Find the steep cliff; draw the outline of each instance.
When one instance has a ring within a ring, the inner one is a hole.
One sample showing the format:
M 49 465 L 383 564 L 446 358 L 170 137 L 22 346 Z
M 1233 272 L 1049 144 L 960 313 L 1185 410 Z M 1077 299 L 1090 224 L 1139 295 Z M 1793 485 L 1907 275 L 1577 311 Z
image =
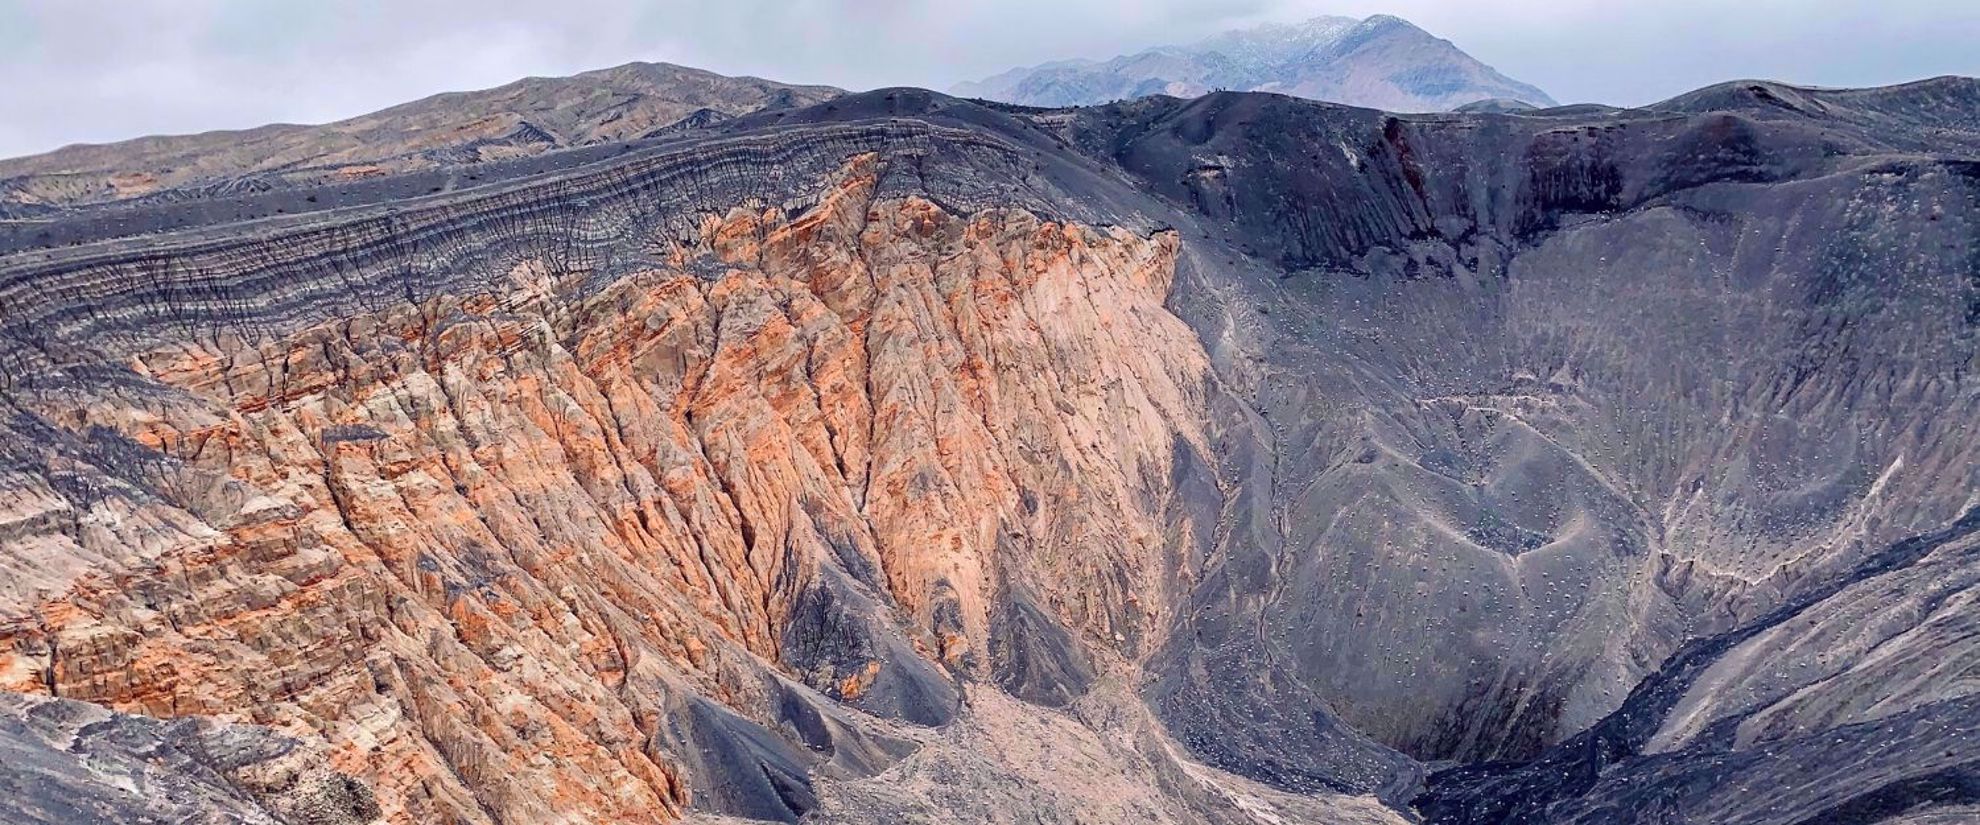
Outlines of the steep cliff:
M 812 777 L 857 778 L 885 767 L 916 746 L 870 717 L 937 726 L 956 718 L 960 679 L 996 684 L 1025 699 L 1064 706 L 1168 618 L 1179 534 L 1209 528 L 1177 513 L 1167 480 L 1208 452 L 1199 428 L 1207 360 L 1189 329 L 1163 308 L 1179 247 L 1175 232 L 1082 226 L 996 206 L 958 215 L 903 185 L 926 153 L 979 153 L 982 170 L 1011 164 L 1017 149 L 993 138 L 887 124 L 806 131 L 654 157 L 382 217 L 295 226 L 260 237 L 224 228 L 159 257 L 81 251 L 10 278 L 9 359 L 10 502 L 7 685 L 163 715 L 226 714 L 326 739 L 336 765 L 370 781 L 388 818 L 401 821 L 587 821 L 662 818 L 689 805 L 758 818 L 789 819 L 818 805 Z M 773 165 L 792 170 L 784 184 L 754 174 Z
M 1003 110 L 893 89 L 500 168 L 472 187 L 407 195 L 408 182 L 159 203 L 139 222 L 81 210 L 56 222 L 76 246 L 12 239 L 0 279 L 0 689 L 83 700 L 149 716 L 216 716 L 314 743 L 395 822 L 642 821 L 717 815 L 812 821 L 1396 821 L 1411 804 L 1435 822 L 1590 821 L 1651 806 L 1681 821 L 1800 822 L 1974 804 L 1973 593 L 1980 252 L 1980 85 L 1952 80 L 1842 93 L 1736 83 L 1643 111 L 1397 116 L 1263 95 L 1224 94 L 1063 112 Z M 1693 787 L 1706 765 L 1795 789 L 1771 805 Z M 1880 754 L 1844 782 L 1800 773 L 1851 747 Z M 234 208 L 321 192 L 317 208 L 237 222 Z

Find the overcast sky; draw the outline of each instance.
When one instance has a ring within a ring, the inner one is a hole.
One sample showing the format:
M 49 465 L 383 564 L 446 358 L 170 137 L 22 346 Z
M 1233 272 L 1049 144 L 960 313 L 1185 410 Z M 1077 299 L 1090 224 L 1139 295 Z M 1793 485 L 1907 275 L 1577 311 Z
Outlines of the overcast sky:
M 1266 21 L 1293 21 L 1321 14 L 1395 14 L 1409 19 L 1517 79 L 1538 85 L 1563 102 L 1647 103 L 1720 80 L 1754 76 L 1817 85 L 1876 85 L 1942 74 L 1980 74 L 1980 0 L 1108 0 L 110 0 L 0 0 L 0 157 L 43 151 L 68 144 L 284 122 L 325 122 L 442 91 L 484 88 L 529 75 L 561 75 L 638 60 L 675 62 L 729 73 L 863 89 L 893 85 L 946 86 L 1015 66 L 1074 56 L 1102 57 Z

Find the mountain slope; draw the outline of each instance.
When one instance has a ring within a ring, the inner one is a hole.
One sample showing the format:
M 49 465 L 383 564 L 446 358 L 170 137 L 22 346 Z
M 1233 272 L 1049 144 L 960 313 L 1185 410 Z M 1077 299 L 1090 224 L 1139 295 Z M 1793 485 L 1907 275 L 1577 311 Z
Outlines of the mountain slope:
M 274 125 L 249 130 L 146 138 L 110 144 L 72 146 L 41 155 L 0 161 L 0 218 L 8 207 L 28 215 L 36 208 L 97 204 L 172 190 L 252 191 L 273 186 L 335 182 L 420 169 L 530 155 L 554 149 L 639 138 L 693 117 L 703 122 L 762 109 L 808 105 L 843 93 L 830 87 L 785 85 L 755 78 L 734 78 L 670 64 L 634 63 L 568 77 L 524 79 L 495 89 L 443 94 L 342 121 L 318 126 Z
M 1386 14 L 1360 19 L 1321 16 L 1300 24 L 1263 26 L 1224 33 L 1188 46 L 1166 46 L 1105 61 L 1067 61 L 1013 70 L 953 89 L 959 95 L 1027 105 L 1054 107 L 1095 104 L 1156 94 L 1191 98 L 1215 90 L 1270 91 L 1307 98 L 1394 111 L 1447 111 L 1472 102 L 1503 98 L 1547 107 L 1555 102 L 1537 88 L 1513 80 L 1406 21 Z
M 80 822 L 159 823 L 363 825 L 377 821 L 380 811 L 367 786 L 325 765 L 320 743 L 305 742 L 264 729 L 200 719 L 165 721 L 118 713 L 86 703 L 0 692 L 0 820 L 15 825 L 69 825 Z
M 0 690 L 57 695 L 160 716 L 223 715 L 310 734 L 393 822 L 653 821 L 715 814 L 778 821 L 1522 822 L 1865 822 L 1971 811 L 1980 752 L 1976 695 L 1980 379 L 1980 81 L 1946 78 L 1878 90 L 1812 90 L 1759 82 L 1729 83 L 1641 110 L 1408 116 L 1242 92 L 1039 113 L 890 88 L 589 152 L 567 152 L 457 190 L 354 189 L 332 209 L 236 222 L 223 195 L 147 226 L 92 222 L 79 244 L 0 255 L 0 628 Z

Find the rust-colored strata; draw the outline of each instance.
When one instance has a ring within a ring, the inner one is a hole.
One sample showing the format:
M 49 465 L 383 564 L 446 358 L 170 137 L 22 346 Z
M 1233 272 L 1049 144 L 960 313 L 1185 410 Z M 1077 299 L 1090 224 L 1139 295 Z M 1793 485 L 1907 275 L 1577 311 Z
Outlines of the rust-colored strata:
M 133 369 L 185 394 L 173 400 L 39 411 L 80 431 L 99 426 L 185 462 L 173 501 L 101 500 L 45 552 L 110 559 L 114 575 L 86 569 L 14 601 L 0 630 L 0 688 L 82 699 L 149 714 L 235 717 L 329 740 L 338 769 L 370 780 L 391 822 L 590 822 L 663 820 L 693 801 L 674 755 L 660 743 L 666 696 L 697 692 L 759 717 L 767 700 L 751 669 L 782 661 L 781 632 L 823 563 L 875 571 L 926 655 L 962 673 L 982 673 L 993 593 L 1016 584 L 1032 589 L 1076 632 L 1111 644 L 1155 623 L 1141 612 L 1164 583 L 1162 493 L 1172 449 L 1191 445 L 1205 358 L 1189 330 L 1163 308 L 1178 249 L 1175 237 L 1052 223 L 1018 210 L 959 216 L 919 198 L 876 200 L 872 157 L 851 163 L 817 206 L 793 217 L 755 206 L 706 217 L 697 240 L 671 249 L 669 262 L 578 298 L 545 261 L 518 264 L 501 292 L 445 297 L 312 327 L 279 342 L 190 344 L 137 357 Z M 858 701 L 881 668 L 877 660 L 842 672 L 791 672 L 836 699 Z M 5 500 L 17 513 L 47 499 L 28 489 Z

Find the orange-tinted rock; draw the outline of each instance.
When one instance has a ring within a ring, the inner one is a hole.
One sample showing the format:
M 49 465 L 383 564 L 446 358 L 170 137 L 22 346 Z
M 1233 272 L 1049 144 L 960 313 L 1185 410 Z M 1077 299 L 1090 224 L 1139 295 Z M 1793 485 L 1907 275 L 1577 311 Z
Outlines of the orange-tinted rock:
M 961 673 L 982 677 L 996 594 L 1021 585 L 1077 636 L 1134 652 L 1163 582 L 1163 484 L 1175 445 L 1191 449 L 1205 359 L 1192 333 L 1164 309 L 1177 240 L 1053 223 L 1016 210 L 958 216 L 920 199 L 875 200 L 871 158 L 850 165 L 816 207 L 793 217 L 751 206 L 707 217 L 696 240 L 667 253 L 671 265 L 632 274 L 590 294 L 542 260 L 516 267 L 504 292 L 443 298 L 336 321 L 260 346 L 189 345 L 140 357 L 137 370 L 184 393 L 178 400 L 39 410 L 78 429 L 101 426 L 182 461 L 167 499 L 105 498 L 74 532 L 42 535 L 69 558 L 105 560 L 8 599 L 0 632 L 0 689 L 48 692 L 158 715 L 217 714 L 323 737 L 339 769 L 370 781 L 391 821 L 647 821 L 665 819 L 693 800 L 668 731 L 672 701 L 700 693 L 757 720 L 773 720 L 763 669 L 779 669 L 839 699 L 915 718 L 871 695 L 889 657 L 792 667 L 782 635 L 823 567 L 899 609 L 910 649 Z M 32 491 L 9 500 L 14 511 L 62 506 Z

